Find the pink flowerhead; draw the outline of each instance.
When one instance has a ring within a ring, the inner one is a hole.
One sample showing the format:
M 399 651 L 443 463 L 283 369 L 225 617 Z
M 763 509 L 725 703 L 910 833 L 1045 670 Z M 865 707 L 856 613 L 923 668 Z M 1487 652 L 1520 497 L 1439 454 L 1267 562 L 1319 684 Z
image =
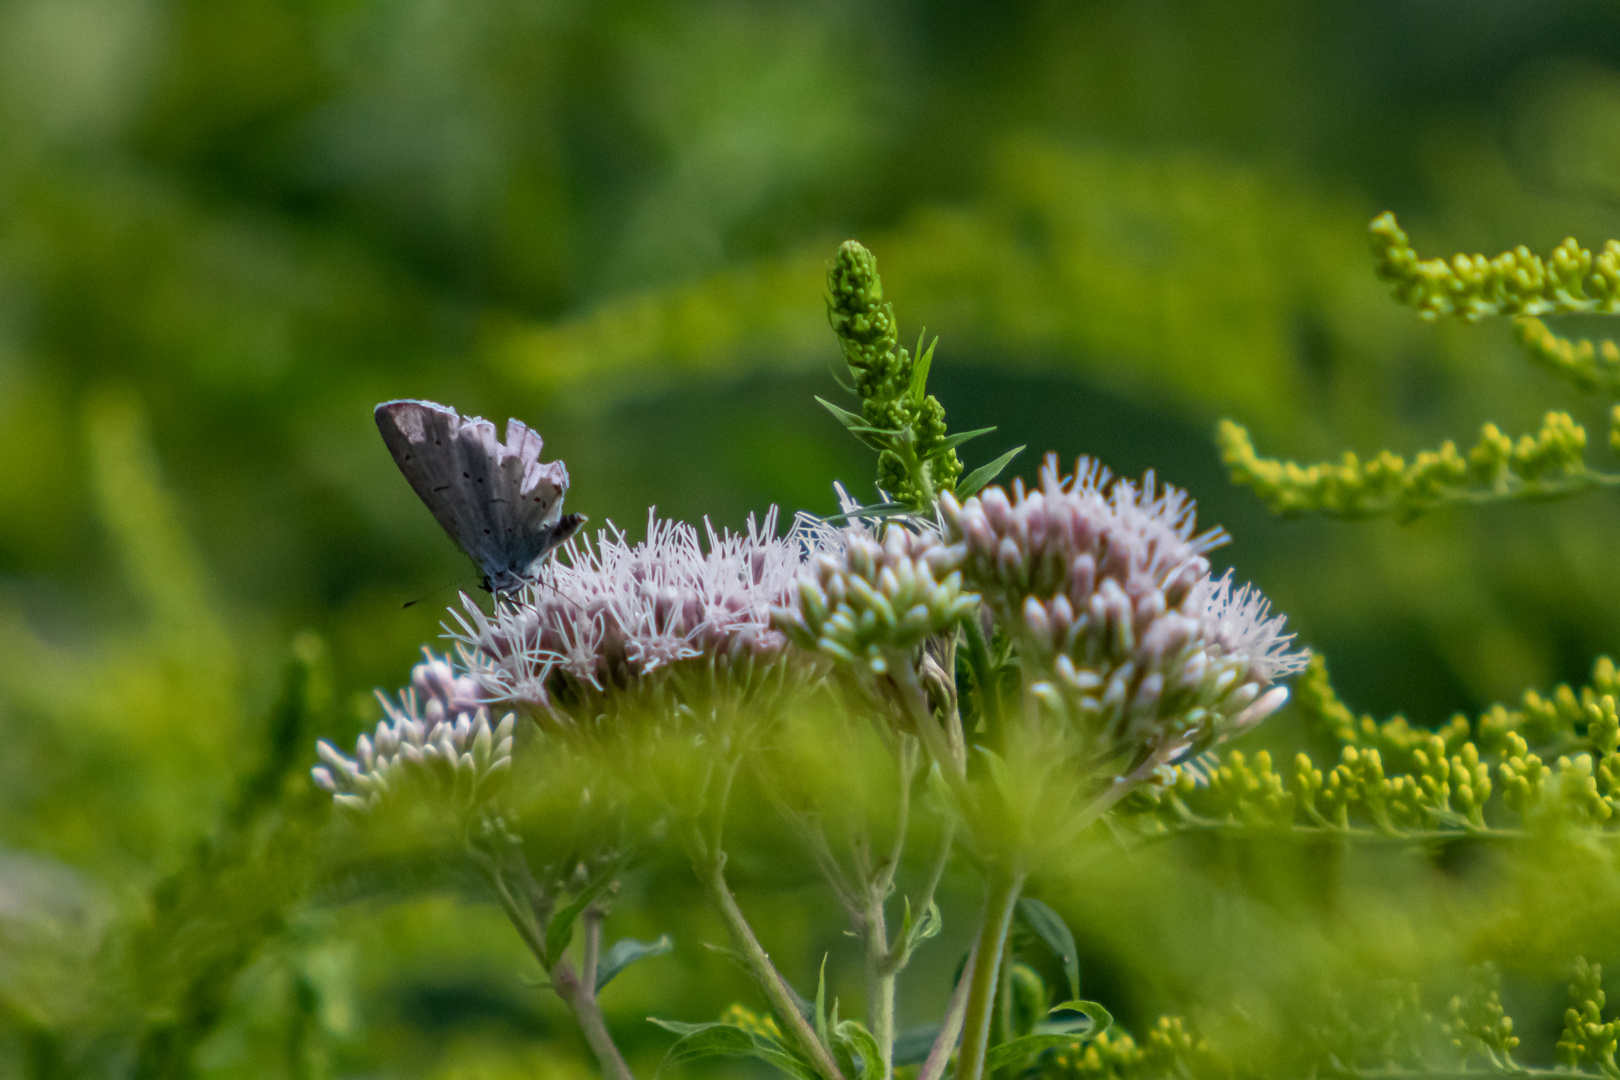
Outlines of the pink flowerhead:
M 824 540 L 815 530 L 797 527 L 777 537 L 777 512 L 773 507 L 761 522 L 750 516 L 745 532 L 718 531 L 705 523 L 706 538 L 690 525 L 649 516 L 646 540 L 633 544 L 611 524 L 591 538 L 572 539 L 534 581 L 513 597 L 499 600 L 489 615 L 466 595 L 450 630 L 486 698 L 521 702 L 560 718 L 558 704 L 629 688 L 690 661 L 706 664 L 772 663 L 785 651 L 786 638 L 771 622 L 772 608 L 796 603 L 795 581 L 806 560 Z
M 394 700 L 378 693 L 385 715 L 371 736 L 360 735 L 352 759 L 324 739 L 316 747 L 323 764 L 312 769 L 313 780 L 340 804 L 366 810 L 406 788 L 444 798 L 463 810 L 476 806 L 495 792 L 511 770 L 515 715 L 508 713 L 495 725 L 475 679 L 455 671 L 450 662 L 424 650 L 426 660 L 413 668 L 411 682 Z
M 1015 480 L 1012 495 L 996 487 L 959 505 L 950 495 L 941 500 L 941 519 L 948 538 L 965 545 L 964 575 L 1019 644 L 1021 655 L 1049 677 L 1032 689 L 1070 715 L 1082 718 L 1108 748 L 1160 750 L 1206 744 L 1256 723 L 1286 701 L 1286 691 L 1271 682 L 1303 667 L 1307 654 L 1289 650 L 1282 617 L 1270 617 L 1268 602 L 1250 586 L 1234 589 L 1229 575 L 1213 579 L 1206 553 L 1228 539 L 1221 529 L 1197 532 L 1193 503 L 1177 488 L 1158 488 L 1150 472 L 1140 486 L 1113 478 L 1096 463 L 1081 458 L 1073 475 L 1061 476 L 1055 457 L 1047 458 L 1034 492 Z

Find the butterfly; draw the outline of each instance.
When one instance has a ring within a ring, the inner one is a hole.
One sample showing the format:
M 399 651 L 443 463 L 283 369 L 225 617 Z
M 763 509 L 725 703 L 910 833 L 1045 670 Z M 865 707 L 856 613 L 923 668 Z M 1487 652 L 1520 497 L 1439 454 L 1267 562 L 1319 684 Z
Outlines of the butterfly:
M 406 399 L 380 403 L 375 410 L 376 423 L 398 467 L 441 526 L 483 572 L 483 588 L 497 595 L 512 592 L 530 580 L 540 562 L 578 530 L 587 518 L 560 512 L 570 478 L 562 461 L 540 463 L 542 437 L 514 418 L 507 422 L 505 443 L 498 441 L 496 424 L 478 417 L 462 417 L 454 409 L 432 402 Z

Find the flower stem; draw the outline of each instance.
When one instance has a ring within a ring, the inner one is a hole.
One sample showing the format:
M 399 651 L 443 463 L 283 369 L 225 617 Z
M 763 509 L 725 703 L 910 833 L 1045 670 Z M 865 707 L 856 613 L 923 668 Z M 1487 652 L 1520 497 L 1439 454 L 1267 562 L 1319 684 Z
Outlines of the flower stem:
M 594 979 L 588 981 L 575 973 L 567 960 L 560 960 L 550 972 L 552 988 L 569 1006 L 604 1074 L 610 1080 L 636 1080 L 612 1039 L 596 999 Z
M 946 1069 L 961 1032 L 968 988 L 971 983 L 976 965 L 977 949 L 976 944 L 969 953 L 961 975 L 948 1004 L 939 1032 L 918 1075 L 917 1080 L 940 1080 Z
M 867 958 L 869 993 L 868 1012 L 871 1032 L 877 1044 L 881 1058 L 874 1080 L 888 1080 L 892 1073 L 893 1046 L 895 1031 L 895 988 L 898 974 L 888 968 L 886 951 L 877 935 L 868 938 Z
M 726 926 L 729 933 L 781 1025 L 790 1033 L 790 1038 L 823 1080 L 845 1080 L 830 1054 L 799 1010 L 782 977 L 759 942 L 725 881 L 724 870 L 726 859 L 724 851 L 699 849 L 693 851 L 694 869 Z
M 1024 873 L 996 866 L 991 872 L 988 884 L 986 906 L 977 947 L 977 957 L 968 991 L 962 1045 L 956 1073 L 957 1080 L 982 1080 L 1002 956 L 1014 911 L 1024 880 Z
M 898 972 L 904 964 L 907 942 L 903 939 L 890 944 L 886 921 L 885 904 L 902 860 L 910 825 L 911 791 L 919 750 L 917 740 L 903 733 L 899 739 L 895 761 L 898 783 L 895 834 L 886 861 L 870 873 L 864 867 L 866 906 L 860 928 L 865 941 L 868 990 L 868 1026 L 877 1044 L 881 1056 L 874 1080 L 887 1080 L 891 1076 L 895 1022 L 895 989 Z
M 636 1080 L 612 1039 L 595 996 L 595 967 L 599 955 L 602 913 L 597 909 L 583 917 L 587 933 L 584 977 L 576 974 L 568 960 L 559 958 L 551 964 L 545 954 L 544 936 L 533 914 L 518 903 L 507 886 L 497 860 L 476 858 L 475 863 L 484 873 L 502 908 L 537 961 L 548 976 L 552 988 L 571 1010 L 605 1077 L 611 1080 Z
M 882 1056 L 876 1080 L 887 1080 L 891 1074 L 894 1035 L 895 987 L 899 965 L 891 957 L 886 921 L 885 904 L 889 883 L 881 873 L 877 879 L 867 881 L 866 889 L 866 908 L 861 929 L 865 941 L 868 990 L 868 1024 Z M 893 946 L 896 952 L 904 950 L 905 944 L 902 940 Z
M 978 694 L 980 710 L 984 720 L 987 735 L 993 746 L 999 743 L 1002 723 L 1001 704 L 992 661 L 979 617 L 979 612 L 975 611 L 962 620 L 967 646 L 967 657 Z

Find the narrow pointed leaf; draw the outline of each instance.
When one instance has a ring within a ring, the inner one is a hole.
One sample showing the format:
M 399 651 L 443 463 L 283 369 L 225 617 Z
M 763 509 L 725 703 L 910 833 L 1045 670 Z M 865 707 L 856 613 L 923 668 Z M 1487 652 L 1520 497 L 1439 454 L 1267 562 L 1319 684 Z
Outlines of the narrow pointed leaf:
M 945 439 L 942 445 L 942 450 L 954 449 L 973 439 L 996 431 L 998 427 L 992 426 L 985 428 L 953 435 Z
M 596 978 L 596 988 L 598 992 L 614 977 L 630 965 L 642 959 L 669 954 L 673 948 L 672 939 L 667 934 L 650 943 L 630 938 L 619 939 L 602 956 L 598 962 Z
M 853 383 L 847 380 L 844 374 L 840 373 L 836 365 L 829 364 L 829 372 L 837 385 L 851 395 L 857 395 L 857 391 Z
M 847 427 L 852 426 L 863 426 L 868 423 L 863 416 L 842 408 L 816 395 L 815 400 L 824 406 L 839 422 Z
M 864 444 L 874 449 L 881 450 L 887 449 L 895 434 L 871 427 L 864 417 L 844 409 L 818 396 L 816 400 L 832 413 L 834 417 Z
M 869 517 L 887 517 L 909 512 L 911 508 L 905 504 L 894 502 L 883 502 L 860 507 L 855 510 L 826 517 L 821 520 L 829 524 L 847 520 L 852 518 Z
M 908 899 L 907 925 L 903 927 L 904 955 L 908 957 L 920 944 L 936 936 L 941 932 L 943 923 L 942 916 L 937 904 L 932 899 L 920 919 L 914 924 L 910 924 L 909 900 Z
M 1025 897 L 1019 900 L 1018 913 L 1023 922 L 1062 963 L 1068 980 L 1071 998 L 1079 999 L 1080 991 L 1080 971 L 1076 946 L 1071 932 L 1062 918 L 1054 910 L 1044 903 L 1031 897 Z
M 964 499 L 973 495 L 998 477 L 1002 471 L 1025 447 L 1019 446 L 991 462 L 973 471 L 957 486 L 955 493 L 959 499 Z
M 934 351 L 934 347 L 937 343 L 937 337 L 924 350 L 923 339 L 926 335 L 926 328 L 919 337 L 909 389 L 912 397 L 920 404 L 924 399 L 926 392 L 926 384 Z
M 589 905 L 617 879 L 616 870 L 602 875 L 591 883 L 566 907 L 555 913 L 547 925 L 545 935 L 546 960 L 550 964 L 555 964 L 571 941 L 574 923 Z
M 828 956 L 824 955 L 820 970 L 814 1006 L 814 1023 L 816 1034 L 824 1046 L 830 1047 L 832 1044 L 826 1010 L 826 989 L 825 970 Z

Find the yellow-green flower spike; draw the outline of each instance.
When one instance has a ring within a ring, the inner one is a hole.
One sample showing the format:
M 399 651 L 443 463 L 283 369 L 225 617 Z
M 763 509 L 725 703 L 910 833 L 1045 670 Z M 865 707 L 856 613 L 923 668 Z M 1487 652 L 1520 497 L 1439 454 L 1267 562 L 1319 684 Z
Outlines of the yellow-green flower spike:
M 1481 254 L 1458 254 L 1449 259 L 1420 259 L 1392 213 L 1384 213 L 1369 223 L 1369 237 L 1376 259 L 1377 274 L 1390 286 L 1396 301 L 1414 308 L 1424 319 L 1452 315 L 1472 320 L 1494 315 L 1535 315 L 1565 313 L 1620 314 L 1620 241 L 1609 240 L 1597 255 L 1568 238 L 1544 258 L 1522 245 L 1491 259 Z
M 1483 425 L 1478 442 L 1464 456 L 1450 440 L 1436 450 L 1421 452 L 1410 462 L 1387 449 L 1366 462 L 1350 451 L 1340 461 L 1307 465 L 1259 456 L 1246 429 L 1230 420 L 1221 422 L 1216 440 L 1232 480 L 1253 489 L 1273 513 L 1289 516 L 1316 512 L 1347 518 L 1392 515 L 1406 521 L 1439 507 L 1558 496 L 1593 487 L 1620 485 L 1620 476 L 1588 468 L 1585 459 L 1587 432 L 1566 412 L 1548 412 L 1539 431 L 1513 439 L 1492 424 Z M 1611 443 L 1620 451 L 1619 425 L 1611 430 Z M 1620 425 L 1619 409 L 1614 424 Z
M 1156 795 L 1130 804 L 1143 837 L 1196 828 L 1257 833 L 1280 830 L 1381 836 L 1394 841 L 1469 835 L 1507 839 L 1575 830 L 1589 834 L 1620 834 L 1620 669 L 1607 657 L 1597 660 L 1589 684 L 1578 689 L 1561 684 L 1549 693 L 1525 691 L 1519 708 L 1495 705 L 1473 721 L 1459 713 L 1435 730 L 1414 726 L 1400 715 L 1384 721 L 1356 715 L 1337 698 L 1320 659 L 1314 659 L 1296 685 L 1296 705 L 1307 721 L 1330 730 L 1341 742 L 1338 764 L 1326 769 L 1299 752 L 1285 775 L 1274 771 L 1269 752 L 1209 754 L 1180 766 Z
M 1516 319 L 1514 324 L 1516 339 L 1525 352 L 1534 362 L 1583 391 L 1610 394 L 1620 393 L 1620 348 L 1613 340 L 1605 339 L 1595 343 L 1587 339 L 1576 341 L 1556 335 L 1539 319 L 1532 316 L 1523 316 Z
M 900 345 L 893 305 L 885 301 L 874 255 L 853 239 L 841 245 L 827 276 L 829 321 L 838 340 L 862 407 L 859 415 L 828 407 L 861 440 L 878 451 L 877 486 L 902 504 L 917 511 L 929 510 L 938 494 L 954 490 L 963 468 L 954 448 L 966 439 L 947 437 L 943 405 L 925 389 L 933 349 L 919 344 L 915 354 Z

